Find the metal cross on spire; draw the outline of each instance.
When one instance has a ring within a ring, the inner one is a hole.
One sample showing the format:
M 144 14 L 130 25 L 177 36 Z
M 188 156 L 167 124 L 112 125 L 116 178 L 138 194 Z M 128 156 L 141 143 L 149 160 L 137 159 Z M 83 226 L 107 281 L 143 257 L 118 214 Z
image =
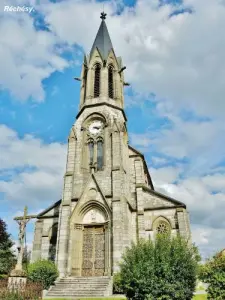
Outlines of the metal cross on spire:
M 105 20 L 107 15 L 104 11 L 100 14 L 102 15 L 99 17 L 103 20 Z

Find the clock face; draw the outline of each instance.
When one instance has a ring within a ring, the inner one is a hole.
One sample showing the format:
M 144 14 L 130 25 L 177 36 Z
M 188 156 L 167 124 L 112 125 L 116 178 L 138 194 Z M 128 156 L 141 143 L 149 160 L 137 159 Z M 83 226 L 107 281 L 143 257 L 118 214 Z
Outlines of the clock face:
M 93 121 L 89 126 L 89 131 L 91 134 L 96 135 L 100 133 L 102 129 L 102 127 L 103 125 L 101 121 Z

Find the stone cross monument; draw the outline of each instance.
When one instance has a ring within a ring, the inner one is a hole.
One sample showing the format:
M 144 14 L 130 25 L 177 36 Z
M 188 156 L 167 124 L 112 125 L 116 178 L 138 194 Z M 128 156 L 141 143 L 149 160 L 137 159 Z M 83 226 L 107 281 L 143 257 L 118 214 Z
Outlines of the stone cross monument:
M 9 288 L 18 288 L 25 285 L 26 283 L 26 272 L 23 268 L 22 264 L 24 251 L 24 246 L 26 230 L 26 226 L 30 219 L 35 218 L 36 218 L 36 215 L 32 215 L 28 216 L 27 213 L 27 206 L 25 206 L 24 211 L 24 213 L 22 217 L 15 217 L 14 219 L 19 225 L 18 243 L 19 242 L 17 249 L 18 249 L 18 253 L 17 262 L 15 267 L 16 268 L 11 271 L 9 278 L 8 283 Z

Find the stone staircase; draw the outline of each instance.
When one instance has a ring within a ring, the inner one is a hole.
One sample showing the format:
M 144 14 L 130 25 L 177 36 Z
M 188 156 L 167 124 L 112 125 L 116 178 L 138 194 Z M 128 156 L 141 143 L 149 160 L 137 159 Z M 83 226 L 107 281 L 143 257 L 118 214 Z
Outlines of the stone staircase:
M 112 277 L 102 276 L 100 277 L 67 277 L 59 279 L 56 281 L 54 286 L 51 286 L 47 293 L 44 297 L 44 299 L 55 297 L 62 298 L 70 297 L 77 299 L 84 297 L 101 297 L 108 296 L 112 295 Z

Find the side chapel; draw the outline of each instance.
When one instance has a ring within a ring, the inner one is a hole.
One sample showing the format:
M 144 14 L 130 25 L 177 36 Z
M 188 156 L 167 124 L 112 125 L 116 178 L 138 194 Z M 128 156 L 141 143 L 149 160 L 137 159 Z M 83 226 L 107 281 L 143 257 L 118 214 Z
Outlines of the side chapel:
M 121 58 L 116 56 L 107 28 L 105 21 L 106 14 L 102 13 L 100 27 L 89 55 L 85 55 L 82 67 L 81 77 L 76 79 L 81 80 L 80 102 L 79 111 L 68 138 L 68 153 L 62 198 L 37 216 L 34 237 L 32 256 L 32 262 L 41 258 L 54 260 L 59 270 L 60 277 L 75 276 L 111 276 L 119 270 L 119 262 L 126 247 L 140 238 L 153 239 L 157 232 L 169 232 L 173 235 L 179 233 L 187 240 L 191 239 L 189 219 L 185 204 L 181 202 L 155 191 L 147 165 L 143 154 L 128 144 L 127 120 L 124 108 L 124 85 L 128 85 L 124 80 L 124 68 Z

